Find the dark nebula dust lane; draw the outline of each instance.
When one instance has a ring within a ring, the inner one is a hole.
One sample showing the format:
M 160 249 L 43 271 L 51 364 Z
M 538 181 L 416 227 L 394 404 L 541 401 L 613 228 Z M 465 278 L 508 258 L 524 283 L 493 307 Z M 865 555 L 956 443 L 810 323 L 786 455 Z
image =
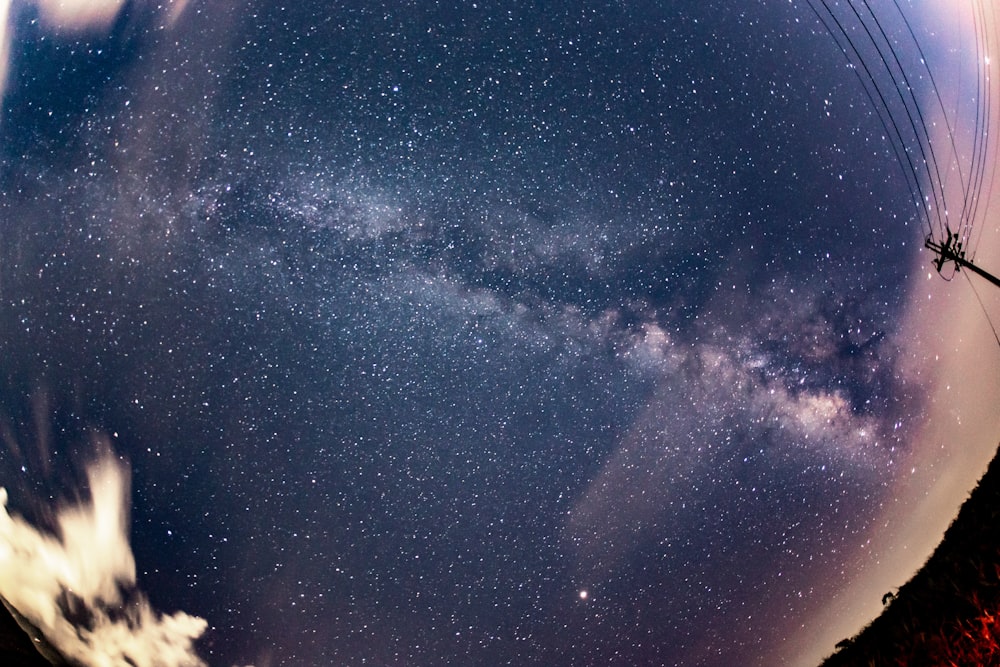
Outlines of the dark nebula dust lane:
M 210 665 L 765 665 L 803 624 L 854 579 L 861 548 L 911 473 L 935 383 L 909 328 L 925 227 L 899 152 L 926 138 L 891 137 L 856 71 L 809 3 L 506 3 L 502 8 L 473 4 L 208 2 L 98 3 L 105 14 L 58 16 L 47 1 L 7 5 L 9 60 L 0 129 L 0 471 L 10 510 L 43 527 L 61 525 L 48 508 L 86 500 L 99 474 L 130 476 L 123 565 L 110 576 L 155 608 L 182 618 L 174 665 L 198 664 L 184 642 L 199 635 L 194 650 Z M 73 583 L 7 582 L 7 534 L 0 547 L 0 591 L 37 584 L 50 598 Z M 894 36 L 906 36 L 896 7 L 872 2 Z M 927 36 L 931 13 L 904 6 L 916 36 Z M 959 71 L 968 65 L 934 46 L 925 55 Z M 69 605 L 128 606 L 119 592 Z M 119 463 L 93 466 L 95 440 Z M 923 101 L 934 91 L 916 76 L 914 93 Z

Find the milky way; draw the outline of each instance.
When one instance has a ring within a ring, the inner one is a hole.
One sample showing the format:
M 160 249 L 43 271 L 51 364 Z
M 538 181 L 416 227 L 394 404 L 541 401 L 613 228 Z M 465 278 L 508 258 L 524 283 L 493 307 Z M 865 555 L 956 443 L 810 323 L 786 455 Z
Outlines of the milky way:
M 132 470 L 132 542 L 140 587 L 158 609 L 186 611 L 208 622 L 200 653 L 212 665 L 696 665 L 760 664 L 851 580 L 858 552 L 913 469 L 916 443 L 935 384 L 912 345 L 912 285 L 924 278 L 923 225 L 897 151 L 852 64 L 806 2 L 735 7 L 726 2 L 452 5 L 189 2 L 162 8 L 127 2 L 106 30 L 61 29 L 28 2 L 11 6 L 11 61 L 2 116 L 0 266 L 2 480 L 14 509 L 43 524 L 52 500 L 75 501 L 94 433 L 104 433 Z M 947 46 L 927 50 L 952 66 Z

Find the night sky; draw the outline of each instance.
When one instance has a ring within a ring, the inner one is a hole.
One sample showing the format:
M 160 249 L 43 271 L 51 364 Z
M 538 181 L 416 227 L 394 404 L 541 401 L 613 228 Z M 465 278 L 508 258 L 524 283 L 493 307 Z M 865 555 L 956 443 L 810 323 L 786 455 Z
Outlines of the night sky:
M 957 444 L 926 426 L 935 410 L 992 428 L 993 413 L 941 393 L 942 350 L 970 349 L 925 312 L 970 286 L 933 277 L 917 197 L 931 186 L 909 181 L 898 154 L 919 144 L 909 134 L 894 142 L 852 62 L 807 2 L 294 2 L 193 0 L 161 7 L 135 0 L 100 18 L 52 19 L 41 1 L 9 5 L 9 68 L 0 123 L 0 472 L 13 511 L 51 528 L 51 507 L 87 499 L 85 469 L 103 438 L 131 472 L 130 533 L 138 581 L 154 607 L 207 620 L 197 652 L 209 665 L 538 665 L 793 665 L 796 639 L 878 557 L 865 549 L 890 515 L 919 515 L 921 494 L 899 490 L 935 450 L 933 478 L 981 473 L 941 449 Z M 945 106 L 961 150 L 977 128 L 965 101 L 976 93 L 971 19 L 960 12 L 951 28 L 925 9 L 900 2 L 945 95 Z M 894 3 L 871 2 L 908 68 L 920 62 Z M 993 369 L 996 342 L 983 337 L 978 364 Z M 872 588 L 866 609 L 853 630 L 877 612 L 883 588 Z M 922 74 L 913 81 L 921 101 L 930 100 L 931 82 Z M 832 651 L 837 637 L 808 651 L 812 661 Z M 953 514 L 967 487 L 940 506 Z M 984 249 L 1000 232 L 984 222 Z

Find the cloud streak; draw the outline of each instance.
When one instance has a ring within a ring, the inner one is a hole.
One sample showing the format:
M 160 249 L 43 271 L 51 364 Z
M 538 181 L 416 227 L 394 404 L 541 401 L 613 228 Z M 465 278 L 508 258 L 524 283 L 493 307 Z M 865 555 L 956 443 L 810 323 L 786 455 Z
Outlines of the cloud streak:
M 126 4 L 126 0 L 29 0 L 26 4 L 36 10 L 40 19 L 47 29 L 57 33 L 75 34 L 102 31 L 108 28 L 119 16 Z M 12 15 L 13 0 L 0 0 L 0 102 L 4 99 L 10 71 L 10 54 L 13 37 Z M 180 17 L 188 5 L 189 0 L 167 0 L 163 9 L 169 24 L 173 25 Z
M 115 19 L 124 4 L 124 0 L 36 0 L 33 4 L 37 9 L 41 18 L 49 28 L 59 31 L 68 31 L 72 32 L 96 29 L 106 27 Z M 10 65 L 10 46 L 12 38 L 11 16 L 12 0 L 0 0 L 0 100 L 4 98 Z
M 43 634 L 64 657 L 90 667 L 133 665 L 137 667 L 200 667 L 205 664 L 196 654 L 192 643 L 207 629 L 205 620 L 181 612 L 169 615 L 157 613 L 143 595 L 135 590 L 136 567 L 127 536 L 129 475 L 126 466 L 107 454 L 87 468 L 87 478 L 91 496 L 88 500 L 56 510 L 54 535 L 46 532 L 7 510 L 7 490 L 0 489 L 0 595 Z

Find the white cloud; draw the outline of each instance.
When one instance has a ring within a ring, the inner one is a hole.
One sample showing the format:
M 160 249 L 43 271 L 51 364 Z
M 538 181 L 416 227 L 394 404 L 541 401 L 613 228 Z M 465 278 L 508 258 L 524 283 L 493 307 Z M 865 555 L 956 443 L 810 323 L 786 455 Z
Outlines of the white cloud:
M 38 9 L 40 16 L 49 29 L 75 31 L 89 30 L 105 27 L 112 22 L 124 4 L 124 0 L 36 0 L 34 4 Z M 13 36 L 10 17 L 12 0 L 0 0 L 0 102 L 4 98 L 9 74 L 11 41 Z
M 37 8 L 39 17 L 47 29 L 54 32 L 77 33 L 99 32 L 108 29 L 117 18 L 125 4 L 125 0 L 35 0 L 27 4 Z M 10 49 L 13 33 L 10 17 L 12 0 L 0 0 L 0 102 L 4 98 L 8 81 L 10 62 Z M 189 0 L 166 0 L 161 6 L 170 25 L 175 24 L 187 7 Z
M 21 517 L 6 510 L 7 490 L 0 488 L 0 596 L 37 627 L 63 655 L 89 667 L 200 667 L 205 664 L 194 651 L 193 642 L 206 630 L 205 620 L 180 612 L 168 616 L 155 611 L 142 594 L 125 599 L 122 592 L 136 586 L 136 566 L 128 541 L 128 472 L 125 466 L 107 454 L 87 469 L 91 499 L 57 510 L 55 517 L 56 535 L 44 532 Z
M 75 31 L 104 27 L 113 21 L 118 14 L 124 4 L 124 0 L 35 0 L 43 21 L 50 27 Z

